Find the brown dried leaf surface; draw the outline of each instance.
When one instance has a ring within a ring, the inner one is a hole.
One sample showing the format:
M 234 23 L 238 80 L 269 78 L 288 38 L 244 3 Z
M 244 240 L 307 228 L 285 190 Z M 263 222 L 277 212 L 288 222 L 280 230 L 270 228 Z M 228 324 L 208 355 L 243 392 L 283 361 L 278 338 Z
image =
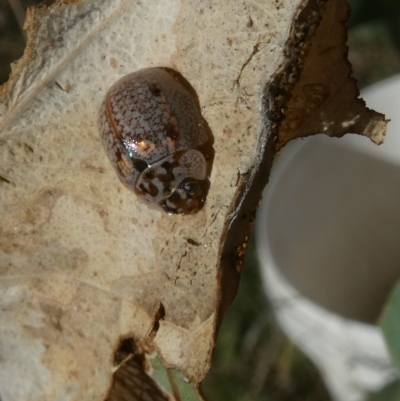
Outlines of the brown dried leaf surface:
M 24 57 L 14 65 L 9 82 L 0 89 L 0 301 L 0 392 L 2 400 L 104 400 L 110 384 L 115 351 L 121 338 L 131 337 L 150 349 L 155 349 L 165 365 L 181 369 L 193 382 L 199 382 L 208 370 L 218 319 L 234 295 L 256 207 L 275 153 L 278 134 L 282 145 L 291 137 L 298 137 L 298 131 L 285 135 L 278 128 L 283 114 L 289 119 L 295 106 L 286 106 L 294 86 L 289 78 L 294 67 L 300 69 L 323 7 L 319 1 L 282 0 L 277 2 L 246 0 L 235 2 L 159 1 L 87 0 L 66 2 L 30 11 L 27 21 L 28 45 Z M 215 154 L 210 190 L 204 209 L 194 216 L 171 216 L 146 208 L 118 181 L 101 146 L 96 125 L 100 102 L 111 84 L 127 73 L 150 66 L 166 66 L 178 70 L 196 90 L 205 117 L 213 134 Z M 300 31 L 304 55 L 293 59 L 290 52 Z M 301 132 L 314 134 L 315 124 Z
M 14 66 L 10 82 L 1 89 L 0 153 L 1 199 L 1 343 L 2 355 L 0 363 L 1 396 L 3 400 L 103 399 L 111 382 L 113 355 L 120 338 L 132 336 L 138 340 L 153 339 L 152 344 L 167 365 L 181 368 L 192 381 L 199 381 L 208 369 L 214 339 L 218 289 L 219 245 L 228 207 L 236 192 L 237 173 L 251 168 L 258 130 L 258 109 L 262 75 L 272 75 L 283 56 L 282 50 L 290 29 L 290 21 L 298 6 L 296 2 L 281 2 L 279 7 L 247 1 L 203 4 L 198 2 L 140 2 L 103 0 L 63 3 L 30 11 L 26 25 L 29 39 L 24 58 Z M 203 113 L 214 135 L 215 160 L 206 208 L 194 216 L 169 216 L 147 208 L 119 183 L 100 144 L 96 123 L 100 103 L 109 86 L 124 74 L 148 66 L 166 66 L 178 69 L 197 91 Z M 265 51 L 258 53 L 241 75 L 242 89 L 234 85 L 243 66 L 257 43 L 263 43 Z M 165 312 L 163 319 L 153 327 L 161 304 Z
M 386 121 L 383 115 L 367 108 L 364 101 L 358 97 L 359 93 L 355 80 L 351 76 L 351 66 L 347 59 L 347 32 L 344 24 L 347 20 L 350 12 L 348 4 L 345 0 L 328 0 L 325 5 L 324 15 L 314 37 L 310 41 L 308 54 L 299 64 L 301 68 L 300 80 L 293 89 L 290 101 L 286 105 L 283 113 L 284 117 L 279 130 L 279 138 L 276 144 L 277 151 L 284 146 L 289 140 L 313 134 L 325 133 L 331 136 L 340 137 L 349 132 L 357 133 L 370 137 L 372 141 L 378 144 L 382 143 L 386 132 Z M 302 56 L 297 53 L 295 57 Z

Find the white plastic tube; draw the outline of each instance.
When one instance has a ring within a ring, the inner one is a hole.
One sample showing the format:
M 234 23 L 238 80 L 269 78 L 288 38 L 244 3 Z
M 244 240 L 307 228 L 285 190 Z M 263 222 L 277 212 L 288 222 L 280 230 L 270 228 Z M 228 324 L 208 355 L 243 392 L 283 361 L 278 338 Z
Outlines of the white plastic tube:
M 368 392 L 376 391 L 396 377 L 381 333 L 376 323 L 389 292 L 400 276 L 400 75 L 365 90 L 363 96 L 369 107 L 383 112 L 391 121 L 385 143 L 378 147 L 367 138 L 350 134 L 339 140 L 321 135 L 289 143 L 277 157 L 257 218 L 256 231 L 257 249 L 264 281 L 265 291 L 273 306 L 278 321 L 285 332 L 317 365 L 335 401 L 363 401 Z

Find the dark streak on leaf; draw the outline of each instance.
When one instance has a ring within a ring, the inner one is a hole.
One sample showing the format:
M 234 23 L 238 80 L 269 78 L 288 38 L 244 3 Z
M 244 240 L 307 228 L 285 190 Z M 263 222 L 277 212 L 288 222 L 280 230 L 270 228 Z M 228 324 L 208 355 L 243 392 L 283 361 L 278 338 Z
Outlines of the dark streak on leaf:
M 4 177 L 0 176 L 0 180 L 6 183 L 11 184 L 11 181 L 10 181 Z

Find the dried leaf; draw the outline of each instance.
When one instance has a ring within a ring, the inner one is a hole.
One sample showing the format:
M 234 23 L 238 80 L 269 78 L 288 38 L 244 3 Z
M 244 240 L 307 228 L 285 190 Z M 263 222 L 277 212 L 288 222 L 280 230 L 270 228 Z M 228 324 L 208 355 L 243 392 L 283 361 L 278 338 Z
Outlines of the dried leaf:
M 372 141 L 378 144 L 382 143 L 386 130 L 386 121 L 383 115 L 365 107 L 365 102 L 359 98 L 359 92 L 355 81 L 351 76 L 351 66 L 347 59 L 347 33 L 344 25 L 348 18 L 350 10 L 345 0 L 331 0 L 326 3 L 323 17 L 316 31 L 315 37 L 310 38 L 309 48 L 307 56 L 298 63 L 297 71 L 293 69 L 291 80 L 299 73 L 299 79 L 292 92 L 290 101 L 284 107 L 284 118 L 280 125 L 279 136 L 276 146 L 277 150 L 284 146 L 290 139 L 321 133 L 340 137 L 349 132 L 357 133 L 370 137 Z M 302 56 L 294 43 L 292 49 L 293 53 L 292 58 Z

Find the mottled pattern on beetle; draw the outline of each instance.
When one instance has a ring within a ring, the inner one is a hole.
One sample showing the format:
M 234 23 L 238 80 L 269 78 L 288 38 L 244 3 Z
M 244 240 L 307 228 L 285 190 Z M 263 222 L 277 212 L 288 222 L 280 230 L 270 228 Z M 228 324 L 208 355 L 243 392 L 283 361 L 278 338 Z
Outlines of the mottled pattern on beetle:
M 147 169 L 139 176 L 135 190 L 138 194 L 144 197 L 149 201 L 158 202 L 170 195 L 179 185 L 184 179 L 189 178 L 200 181 L 206 179 L 206 161 L 202 153 L 196 150 L 187 150 L 189 151 L 178 152 L 162 159 Z
M 138 174 L 133 165 L 132 161 L 122 143 L 113 133 L 114 131 L 112 125 L 113 120 L 110 115 L 110 112 L 107 106 L 107 102 L 103 102 L 101 108 L 99 116 L 99 120 L 100 132 L 103 146 L 111 163 L 120 179 L 128 186 L 132 185 L 133 186 Z
M 194 148 L 203 144 L 207 141 L 207 134 L 202 124 L 202 119 L 197 107 L 189 93 L 166 71 L 158 69 L 156 75 L 153 69 L 146 69 L 136 73 L 130 74 L 112 86 L 107 97 L 108 108 L 114 117 L 115 129 L 119 134 L 128 154 L 132 157 L 140 159 L 150 164 L 165 156 L 180 150 Z

